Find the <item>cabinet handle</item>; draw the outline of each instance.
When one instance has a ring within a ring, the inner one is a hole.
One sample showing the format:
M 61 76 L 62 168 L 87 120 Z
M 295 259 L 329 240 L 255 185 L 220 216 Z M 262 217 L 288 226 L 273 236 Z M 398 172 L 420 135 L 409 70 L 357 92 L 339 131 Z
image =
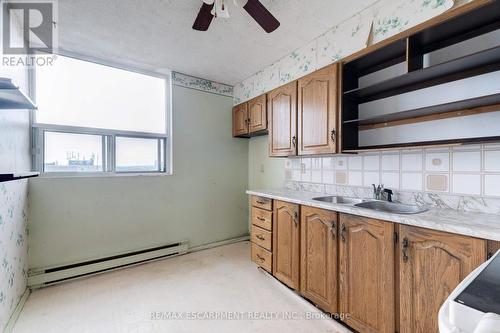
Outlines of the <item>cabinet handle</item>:
M 259 216 L 256 217 L 256 218 L 261 221 L 265 221 L 267 220 Z
M 341 238 L 343 242 L 346 242 L 346 234 L 347 232 L 345 224 L 342 224 L 341 231 Z
M 266 239 L 264 237 L 260 235 L 256 235 L 256 238 L 263 241 Z
M 299 226 L 298 225 L 298 213 L 296 210 L 294 213 L 294 219 L 295 227 Z
M 292 144 L 295 148 L 296 144 L 296 136 L 293 136 L 292 139 Z
M 332 238 L 335 239 L 336 237 L 336 226 L 335 222 L 332 222 L 330 230 L 332 235 Z
M 331 132 L 331 135 L 330 136 L 333 143 L 335 143 L 335 138 L 336 132 L 334 128 Z
M 405 237 L 402 242 L 402 258 L 404 263 L 406 263 L 409 259 L 408 253 L 407 253 L 409 246 L 409 241 L 407 237 Z
M 267 204 L 266 203 L 266 202 L 258 200 L 256 202 L 261 205 Z
M 266 259 L 262 257 L 258 254 L 256 255 L 258 259 L 262 262 L 266 261 L 264 260 Z

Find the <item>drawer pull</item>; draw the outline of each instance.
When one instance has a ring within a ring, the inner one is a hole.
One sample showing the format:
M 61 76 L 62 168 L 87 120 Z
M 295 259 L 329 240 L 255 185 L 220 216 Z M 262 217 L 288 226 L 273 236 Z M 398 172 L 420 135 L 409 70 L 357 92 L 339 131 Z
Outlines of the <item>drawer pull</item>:
M 266 221 L 266 219 L 259 216 L 256 217 L 256 218 L 261 221 Z
M 409 242 L 408 238 L 405 237 L 403 240 L 402 245 L 402 255 L 403 255 L 402 259 L 404 263 L 408 262 L 409 258 L 408 254 Z
M 263 241 L 265 240 L 265 237 L 264 237 L 260 235 L 256 235 L 256 238 Z
M 267 202 L 261 200 L 257 200 L 256 202 L 261 205 L 265 205 Z
M 265 262 L 265 258 L 264 258 L 258 254 L 256 255 L 258 259 L 262 262 Z

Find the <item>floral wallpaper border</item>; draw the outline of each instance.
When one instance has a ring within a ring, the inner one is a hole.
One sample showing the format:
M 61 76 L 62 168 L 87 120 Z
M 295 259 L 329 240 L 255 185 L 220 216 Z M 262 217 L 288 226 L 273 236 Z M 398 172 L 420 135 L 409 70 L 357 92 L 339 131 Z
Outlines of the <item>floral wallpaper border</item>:
M 233 97 L 233 87 L 229 85 L 218 83 L 213 81 L 195 77 L 177 72 L 172 72 L 172 81 L 174 85 L 182 86 L 188 88 L 194 89 L 207 92 L 221 95 L 231 97 Z
M 234 88 L 234 105 L 244 102 L 337 61 L 362 49 L 412 27 L 440 14 L 452 8 L 473 0 L 381 0 L 366 8 L 352 17 L 332 28 L 314 40 L 239 83 Z

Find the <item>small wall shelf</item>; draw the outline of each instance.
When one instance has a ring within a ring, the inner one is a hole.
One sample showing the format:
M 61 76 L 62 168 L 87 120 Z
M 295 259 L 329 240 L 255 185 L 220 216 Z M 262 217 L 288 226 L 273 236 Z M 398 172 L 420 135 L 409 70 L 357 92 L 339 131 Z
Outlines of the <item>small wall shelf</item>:
M 12 173 L 0 174 L 0 183 L 3 182 L 11 181 L 29 178 L 37 177 L 39 176 L 39 172 L 26 172 L 22 173 Z
M 413 142 L 392 143 L 383 145 L 370 144 L 365 140 L 371 136 L 363 135 L 364 146 L 359 144 L 361 131 L 393 126 L 425 122 L 450 118 L 470 116 L 483 113 L 500 111 L 500 91 L 494 94 L 412 109 L 398 110 L 388 113 L 370 116 L 368 112 L 360 116 L 360 104 L 366 103 L 423 89 L 500 70 L 500 44 L 491 48 L 462 56 L 424 68 L 424 55 L 500 29 L 500 1 L 493 1 L 473 10 L 445 20 L 435 19 L 437 23 L 427 22 L 411 33 L 375 48 L 372 52 L 367 51 L 346 59 L 343 65 L 341 104 L 341 140 L 342 152 L 350 153 L 368 150 L 378 150 L 402 147 L 411 147 L 450 144 L 459 144 L 500 140 L 500 128 L 497 135 L 490 131 L 495 136 L 466 138 L 454 137 L 444 140 L 428 141 L 433 137 L 411 138 Z M 359 87 L 360 77 L 383 70 L 398 64 L 404 65 L 405 73 L 364 87 Z M 396 137 L 389 141 L 398 142 Z M 370 105 L 364 105 L 365 109 Z
M 14 84 L 11 79 L 5 78 L 0 78 L 0 109 L 35 109 L 37 108 L 33 101 L 19 89 L 19 87 Z

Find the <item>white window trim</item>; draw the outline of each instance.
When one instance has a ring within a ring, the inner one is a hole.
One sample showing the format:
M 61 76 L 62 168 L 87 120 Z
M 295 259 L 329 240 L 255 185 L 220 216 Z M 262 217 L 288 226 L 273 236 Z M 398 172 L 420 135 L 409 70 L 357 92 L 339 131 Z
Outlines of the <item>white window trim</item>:
M 32 151 L 32 167 L 33 171 L 39 171 L 41 177 L 48 178 L 95 177 L 138 176 L 164 176 L 173 174 L 172 129 L 172 93 L 171 70 L 166 74 L 161 74 L 153 72 L 116 64 L 96 58 L 80 55 L 66 51 L 58 50 L 57 54 L 62 56 L 69 57 L 102 65 L 160 78 L 165 80 L 165 109 L 165 133 L 155 133 L 117 130 L 83 127 L 36 123 L 36 111 L 32 110 L 30 114 Z M 80 134 L 88 134 L 104 136 L 112 140 L 103 140 L 103 152 L 105 148 L 107 153 L 104 157 L 112 159 L 103 162 L 104 172 L 44 172 L 44 131 Z M 156 138 L 160 140 L 164 140 L 163 151 L 163 166 L 164 171 L 116 172 L 116 165 L 114 160 L 116 151 L 116 144 L 115 137 L 122 137 L 143 138 L 147 139 Z M 35 74 L 36 70 L 30 67 L 28 71 L 29 79 L 29 94 L 36 104 Z M 108 145 L 105 147 L 105 141 Z

